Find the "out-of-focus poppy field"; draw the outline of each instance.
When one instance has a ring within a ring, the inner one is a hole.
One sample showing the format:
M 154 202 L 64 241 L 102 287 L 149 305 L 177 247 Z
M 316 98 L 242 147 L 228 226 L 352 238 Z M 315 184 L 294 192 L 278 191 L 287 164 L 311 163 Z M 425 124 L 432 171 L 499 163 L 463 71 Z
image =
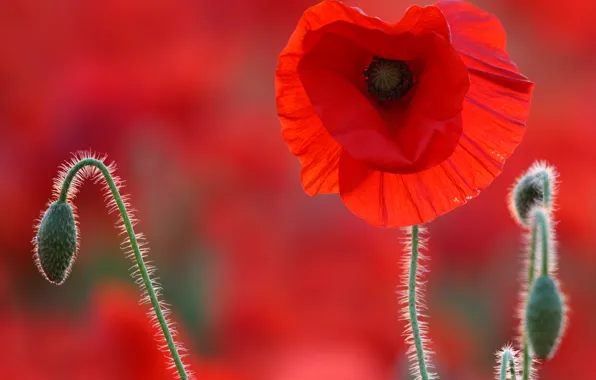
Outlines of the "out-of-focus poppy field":
M 402 232 L 374 227 L 349 212 L 338 196 L 307 196 L 299 180 L 300 162 L 286 149 L 276 108 L 275 75 L 278 58 L 305 9 L 317 0 L 175 1 L 143 0 L 65 1 L 7 0 L 0 2 L 0 284 L 0 379 L 51 380 L 139 379 L 156 380 L 176 378 L 156 344 L 146 305 L 137 305 L 141 294 L 129 275 L 130 262 L 120 249 L 116 214 L 107 214 L 101 187 L 87 182 L 76 199 L 82 244 L 70 277 L 59 288 L 45 281 L 34 265 L 32 241 L 36 220 L 52 195 L 52 184 L 60 165 L 78 150 L 93 150 L 116 162 L 139 221 L 135 228 L 146 236 L 151 248 L 148 257 L 154 264 L 181 341 L 188 350 L 186 360 L 199 380 L 393 380 L 410 379 L 396 290 L 402 273 Z M 429 223 L 428 265 L 426 301 L 433 360 L 442 380 L 493 379 L 496 350 L 516 337 L 523 239 L 506 206 L 508 191 L 515 179 L 538 158 L 557 167 L 560 181 L 556 213 L 560 279 L 570 307 L 568 329 L 555 358 L 538 366 L 541 380 L 596 378 L 591 361 L 596 353 L 596 296 L 596 175 L 596 101 L 596 3 L 588 0 L 478 0 L 470 2 L 498 16 L 506 31 L 508 52 L 523 73 L 536 84 L 525 137 L 498 177 L 477 198 Z M 411 0 L 348 0 L 348 4 L 389 22 L 399 21 Z

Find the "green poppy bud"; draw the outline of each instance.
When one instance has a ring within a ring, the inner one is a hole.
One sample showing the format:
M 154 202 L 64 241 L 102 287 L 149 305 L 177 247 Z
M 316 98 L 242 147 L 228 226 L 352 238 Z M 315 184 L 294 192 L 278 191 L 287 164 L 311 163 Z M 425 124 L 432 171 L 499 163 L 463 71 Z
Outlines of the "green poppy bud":
M 527 336 L 531 347 L 534 353 L 537 357 L 543 359 L 553 357 L 563 332 L 564 322 L 564 306 L 561 294 L 555 281 L 548 275 L 542 275 L 534 282 L 526 305 L 525 314 L 525 324 Z
M 51 204 L 45 213 L 39 225 L 36 238 L 36 262 L 41 273 L 51 282 L 57 284 L 62 284 L 68 276 L 77 248 L 77 231 L 75 219 L 73 211 L 71 207 L 68 203 L 58 201 Z
M 510 194 L 510 209 L 513 217 L 519 223 L 527 226 L 530 222 L 530 212 L 535 206 L 542 205 L 550 210 L 552 193 L 555 189 L 556 174 L 553 168 L 548 166 L 542 162 L 537 162 L 522 176 L 516 182 Z

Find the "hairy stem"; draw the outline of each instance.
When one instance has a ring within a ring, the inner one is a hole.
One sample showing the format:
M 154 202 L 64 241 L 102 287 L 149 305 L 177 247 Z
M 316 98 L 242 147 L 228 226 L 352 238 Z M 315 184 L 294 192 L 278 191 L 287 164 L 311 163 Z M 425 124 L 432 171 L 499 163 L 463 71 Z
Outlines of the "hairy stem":
M 160 326 L 175 365 L 182 380 L 188 380 L 188 376 L 185 369 L 161 307 L 141 253 L 133 227 L 124 202 L 114 181 L 109 170 L 102 161 L 92 158 L 86 158 L 75 164 L 69 171 L 64 179 L 60 194 L 59 201 L 66 202 L 70 186 L 78 171 L 86 166 L 95 166 L 101 171 L 107 183 L 117 205 L 129 238 L 137 264 L 155 314 Z
M 510 349 L 504 349 L 501 359 L 500 375 L 499 380 L 506 380 L 507 376 L 507 370 L 509 365 L 510 376 L 511 374 L 511 380 L 517 380 L 517 372 L 514 359 L 512 353 Z
M 416 285 L 419 250 L 419 225 L 414 226 L 412 226 L 411 239 L 411 257 L 408 282 L 408 307 L 411 327 L 419 366 L 420 376 L 422 380 L 429 380 L 426 362 L 426 358 L 419 326 L 417 306 L 416 303 Z
M 543 212 L 536 212 L 533 228 L 533 232 L 538 230 L 538 226 L 540 226 L 541 234 L 541 245 L 542 251 L 541 260 L 541 275 L 547 275 L 549 272 L 549 261 L 548 232 L 547 227 L 548 229 L 546 218 Z M 532 233 L 538 233 L 534 232 Z
M 535 216 L 532 226 L 530 248 L 530 255 L 528 265 L 528 291 L 530 291 L 534 280 L 535 268 L 535 262 L 537 238 L 538 226 L 539 224 L 542 233 L 541 238 L 542 251 L 541 274 L 548 274 L 549 263 L 548 262 L 548 234 L 546 217 L 542 212 L 538 212 Z M 523 350 L 523 367 L 522 380 L 528 380 L 530 375 L 531 361 L 528 344 L 524 333 L 522 338 Z M 542 177 L 543 191 L 543 205 L 548 211 L 551 206 L 551 200 L 552 190 L 549 175 L 545 172 Z
M 528 272 L 527 276 L 528 282 L 527 288 L 529 293 L 534 282 L 535 270 L 536 247 L 537 235 L 537 231 L 535 223 L 532 228 L 530 246 L 529 256 L 528 263 Z M 532 360 L 530 356 L 528 343 L 527 341 L 526 332 L 524 331 L 522 336 L 523 354 L 523 365 L 522 380 L 528 380 L 529 378 L 531 363 Z
M 542 177 L 543 181 L 543 201 L 544 207 L 550 210 L 551 206 L 551 192 L 552 194 L 550 179 L 548 174 L 544 173 Z

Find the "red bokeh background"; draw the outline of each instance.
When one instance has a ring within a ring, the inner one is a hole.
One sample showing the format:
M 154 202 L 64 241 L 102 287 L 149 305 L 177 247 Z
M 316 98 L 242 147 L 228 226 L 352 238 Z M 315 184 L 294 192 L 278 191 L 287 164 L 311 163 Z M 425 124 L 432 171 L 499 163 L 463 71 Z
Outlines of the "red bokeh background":
M 401 232 L 372 228 L 347 211 L 337 196 L 310 198 L 301 189 L 298 163 L 283 144 L 275 108 L 274 73 L 278 56 L 303 11 L 316 0 L 174 1 L 143 0 L 65 1 L 16 0 L 0 2 L 0 200 L 0 336 L 0 379 L 175 379 L 156 347 L 145 307 L 137 305 L 139 293 L 128 276 L 129 263 L 121 254 L 113 216 L 106 213 L 98 186 L 84 185 L 77 202 L 81 224 L 81 253 L 67 282 L 59 288 L 43 281 L 32 261 L 33 224 L 48 200 L 57 167 L 76 150 L 93 149 L 116 161 L 141 221 L 136 229 L 145 233 L 181 338 L 189 350 L 188 362 L 200 380 L 386 380 L 409 379 L 396 293 L 400 277 Z M 536 159 L 543 159 L 558 167 L 561 181 L 557 210 L 561 282 L 571 304 L 569 328 L 556 358 L 540 366 L 541 379 L 593 378 L 590 362 L 594 354 L 596 299 L 592 293 L 596 271 L 596 179 L 595 120 L 596 6 L 590 0 L 480 0 L 472 2 L 500 16 L 508 35 L 509 52 L 524 74 L 537 83 L 526 137 L 497 180 L 475 200 L 429 224 L 428 311 L 436 365 L 442 379 L 491 379 L 495 351 L 514 338 L 521 244 L 520 231 L 508 215 L 505 196 L 513 180 Z M 410 1 L 351 0 L 347 2 L 388 21 L 398 20 Z

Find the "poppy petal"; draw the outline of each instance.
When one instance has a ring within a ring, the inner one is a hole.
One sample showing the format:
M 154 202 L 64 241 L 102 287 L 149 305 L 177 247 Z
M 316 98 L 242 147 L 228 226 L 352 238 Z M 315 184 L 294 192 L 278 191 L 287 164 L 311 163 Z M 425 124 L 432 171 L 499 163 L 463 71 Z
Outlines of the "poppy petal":
M 296 68 L 298 59 L 287 56 L 282 62 L 281 57 L 276 79 L 278 115 L 282 123 L 282 135 L 292 153 L 298 157 L 302 165 L 301 181 L 304 189 L 309 195 L 313 196 L 317 194 L 338 193 L 338 168 L 332 164 L 337 164 L 342 147 L 335 141 L 327 131 L 314 111 L 297 74 Z
M 372 54 L 367 52 L 350 40 L 337 34 L 326 33 L 303 59 L 298 66 L 301 81 L 315 111 L 331 135 L 338 142 L 356 158 L 382 166 L 393 165 L 409 165 L 408 159 L 402 155 L 396 143 L 391 139 L 387 125 L 367 96 L 367 89 L 363 74 L 363 69 Z
M 391 172 L 405 174 L 423 171 L 440 163 L 449 157 L 454 151 L 460 138 L 463 129 L 461 114 L 463 101 L 469 89 L 469 81 L 468 70 L 457 53 L 447 41 L 435 35 L 429 35 L 427 39 L 429 47 L 425 52 L 424 56 L 420 58 L 423 69 L 419 75 L 406 116 L 394 131 L 396 140 L 405 156 L 409 158 L 409 165 L 405 165 L 395 170 L 384 170 Z
M 415 5 L 408 8 L 401 20 L 396 25 L 396 32 L 408 32 L 417 35 L 430 32 L 435 32 L 449 42 L 451 41 L 451 34 L 449 26 L 442 12 L 438 7 L 432 6 L 421 7 Z
M 506 158 L 510 156 L 521 141 L 525 131 L 525 125 L 529 112 L 531 97 L 534 85 L 520 73 L 517 67 L 510 59 L 506 51 L 506 37 L 500 21 L 494 16 L 464 2 L 456 1 L 437 2 L 451 26 L 453 46 L 461 56 L 470 73 L 470 89 L 464 101 L 462 114 L 464 126 L 463 137 L 460 141 L 461 149 L 455 151 L 471 155 L 478 163 L 478 168 L 488 173 L 499 174 Z
M 510 61 L 506 51 L 506 34 L 502 25 L 497 17 L 482 10 L 466 2 L 457 0 L 438 1 L 435 5 L 441 10 L 448 22 L 451 30 L 453 43 L 461 53 L 468 53 L 478 59 L 489 62 L 499 62 L 494 58 L 505 58 L 501 61 L 504 68 L 517 70 L 516 66 Z M 467 50 L 465 45 L 468 45 Z
M 282 135 L 292 153 L 298 157 L 302 165 L 301 181 L 304 189 L 311 197 L 317 194 L 334 193 L 339 192 L 338 183 L 338 162 L 342 148 L 330 135 L 315 112 L 298 75 L 298 64 L 303 56 L 313 46 L 306 43 L 305 38 L 309 31 L 317 30 L 329 24 L 339 21 L 349 22 L 373 29 L 388 30 L 388 26 L 379 19 L 367 17 L 355 8 L 348 7 L 336 1 L 325 1 L 308 9 L 304 14 L 284 50 L 280 55 L 276 75 L 276 93 L 278 112 L 282 125 Z
M 480 166 L 477 160 L 466 143 L 461 143 L 451 158 L 429 170 L 410 174 L 394 174 L 372 169 L 345 153 L 340 157 L 339 172 L 340 194 L 344 203 L 349 210 L 369 223 L 376 226 L 393 228 L 426 223 L 475 197 L 481 189 L 487 186 L 498 173 L 489 167 Z
M 452 154 L 462 131 L 460 114 L 463 99 L 469 85 L 467 69 L 449 42 L 435 32 L 417 35 L 408 32 L 396 35 L 389 35 L 344 22 L 334 22 L 306 35 L 305 42 L 310 48 L 298 65 L 300 79 L 315 111 L 329 132 L 337 142 L 355 158 L 363 161 L 376 169 L 398 173 L 409 173 L 422 170 L 440 163 Z M 388 110 L 381 106 L 376 99 L 370 97 L 362 72 L 374 55 L 415 62 L 417 66 L 423 68 L 410 105 L 405 108 L 395 104 Z M 435 7 L 415 8 L 404 17 L 406 26 L 421 30 L 414 22 L 421 22 L 422 15 L 430 13 L 444 21 L 442 13 Z
M 432 204 L 421 201 L 421 195 L 416 187 L 418 173 L 405 175 L 389 173 L 369 168 L 368 166 L 344 152 L 340 158 L 339 181 L 340 194 L 346 207 L 356 215 L 362 218 L 372 225 L 384 227 L 400 227 L 422 223 L 433 218 L 436 214 L 432 210 Z M 430 191 L 426 196 L 430 197 Z M 436 189 L 431 189 L 436 193 Z

